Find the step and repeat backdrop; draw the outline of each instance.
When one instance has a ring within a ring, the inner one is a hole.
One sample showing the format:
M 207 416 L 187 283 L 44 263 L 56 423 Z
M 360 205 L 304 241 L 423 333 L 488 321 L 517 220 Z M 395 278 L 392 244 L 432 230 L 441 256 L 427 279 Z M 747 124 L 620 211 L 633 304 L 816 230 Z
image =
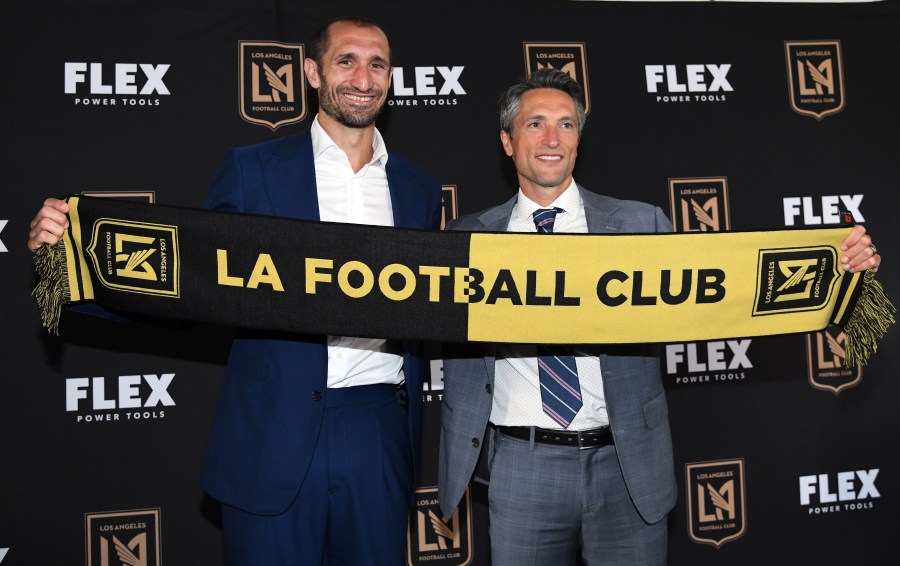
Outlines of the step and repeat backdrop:
M 507 200 L 517 188 L 514 171 L 499 142 L 496 100 L 507 86 L 534 69 L 549 66 L 567 71 L 584 86 L 589 111 L 574 178 L 595 192 L 653 203 L 665 209 L 679 232 L 773 229 L 838 224 L 844 211 L 867 226 L 885 260 L 878 276 L 895 302 L 900 299 L 898 183 L 900 179 L 899 10 L 893 3 L 812 5 L 570 2 L 328 2 L 237 0 L 6 2 L 0 8 L 3 132 L 0 238 L 2 378 L 0 382 L 0 564 L 119 566 L 118 540 L 140 565 L 222 563 L 221 528 L 217 505 L 198 488 L 199 471 L 232 329 L 206 325 L 177 329 L 127 325 L 66 313 L 58 337 L 43 331 L 31 291 L 35 282 L 32 257 L 25 246 L 30 221 L 46 196 L 89 194 L 199 207 L 214 170 L 229 148 L 303 131 L 318 107 L 300 66 L 315 29 L 336 15 L 364 15 L 382 23 L 392 43 L 394 71 L 391 98 L 378 124 L 390 148 L 427 167 L 443 182 L 447 220 Z M 670 564 L 884 564 L 896 550 L 900 511 L 900 425 L 895 413 L 900 397 L 900 334 L 895 327 L 867 366 L 843 367 L 844 338 L 838 328 L 802 335 L 664 344 L 660 348 L 674 438 L 680 501 L 670 516 Z M 429 344 L 432 371 L 422 394 L 426 403 L 425 446 L 416 508 L 410 512 L 407 564 L 489 566 L 485 487 L 475 484 L 448 525 L 435 530 L 437 446 L 443 379 L 439 345 Z M 278 90 L 264 79 L 265 66 L 281 78 Z

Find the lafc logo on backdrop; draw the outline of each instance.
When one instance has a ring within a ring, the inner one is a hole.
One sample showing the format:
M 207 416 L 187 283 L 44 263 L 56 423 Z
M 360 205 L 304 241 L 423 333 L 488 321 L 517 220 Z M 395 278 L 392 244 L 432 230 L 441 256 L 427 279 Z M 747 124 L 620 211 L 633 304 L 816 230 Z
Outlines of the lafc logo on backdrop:
M 160 509 L 143 509 L 85 514 L 87 566 L 161 566 Z
M 844 332 L 837 327 L 829 326 L 825 330 L 807 334 L 807 348 L 808 376 L 810 384 L 815 388 L 830 391 L 836 395 L 845 389 L 853 387 L 859 384 L 862 378 L 862 365 L 858 363 L 853 367 L 845 367 L 844 362 L 846 355 L 845 347 L 846 339 Z
M 807 475 L 799 477 L 800 506 L 809 506 L 807 513 L 813 515 L 831 514 L 847 511 L 855 511 L 874 508 L 874 499 L 881 498 L 875 482 L 880 470 L 876 469 L 848 471 L 832 474 Z
M 590 101 L 588 71 L 586 60 L 585 46 L 583 42 L 560 43 L 548 42 L 524 42 L 526 73 L 529 75 L 536 70 L 546 68 L 553 68 L 565 72 L 582 86 L 586 114 L 590 113 Z
M 93 240 L 86 250 L 93 262 L 100 282 L 108 288 L 136 293 L 176 297 L 180 296 L 179 279 L 179 256 L 177 226 L 108 219 L 102 219 L 95 222 L 93 229 Z
M 747 521 L 745 497 L 744 459 L 738 459 L 686 464 L 686 478 L 685 487 L 688 503 L 687 507 L 690 538 L 696 543 L 710 544 L 718 548 L 728 542 L 738 539 L 745 533 Z
M 730 230 L 730 220 L 727 185 L 727 177 L 701 177 L 697 178 L 669 178 L 671 216 L 675 232 L 691 232 L 726 231 Z
M 845 102 L 844 91 L 844 76 L 840 40 L 830 41 L 785 41 L 785 52 L 790 91 L 790 101 L 792 109 L 799 114 L 814 117 L 818 120 L 843 110 Z
M 144 420 L 165 418 L 165 410 L 159 407 L 175 407 L 175 402 L 168 390 L 175 377 L 174 373 L 131 375 L 118 376 L 114 384 L 107 388 L 107 381 L 105 377 L 81 378 L 66 378 L 66 412 L 77 412 L 76 423 L 107 422 L 126 420 Z M 82 410 L 82 401 L 90 402 L 90 410 Z
M 689 64 L 687 65 L 645 65 L 645 73 L 647 92 L 656 95 L 656 102 L 726 102 L 726 93 L 734 90 L 727 77 L 731 68 L 731 64 Z
M 837 253 L 834 248 L 825 246 L 817 246 L 805 248 L 786 248 L 760 251 L 757 272 L 757 294 L 753 310 L 753 316 L 819 310 L 827 303 L 839 274 L 837 270 Z
M 167 64 L 148 64 L 120 63 L 111 65 L 102 63 L 66 62 L 64 72 L 64 92 L 75 96 L 74 102 L 75 106 L 160 106 L 160 96 L 171 95 L 163 79 L 171 66 Z
M 473 558 L 472 545 L 472 520 L 469 488 L 467 488 L 464 497 L 448 522 L 444 521 L 438 503 L 438 489 L 434 487 L 416 489 L 416 504 L 410 515 L 408 535 L 407 556 L 407 566 L 423 564 L 446 566 L 465 566 L 470 564 Z
M 414 107 L 454 106 L 458 105 L 458 96 L 467 94 L 461 82 L 461 76 L 465 68 L 464 66 L 418 66 L 414 67 L 394 67 L 392 73 L 392 87 L 393 97 L 387 101 L 389 106 L 405 107 L 416 106 Z
M 304 45 L 259 41 L 239 41 L 240 84 L 240 112 L 243 119 L 251 123 L 264 125 L 274 130 L 284 125 L 300 122 L 307 114 L 306 91 L 306 80 L 302 67 L 304 56 Z

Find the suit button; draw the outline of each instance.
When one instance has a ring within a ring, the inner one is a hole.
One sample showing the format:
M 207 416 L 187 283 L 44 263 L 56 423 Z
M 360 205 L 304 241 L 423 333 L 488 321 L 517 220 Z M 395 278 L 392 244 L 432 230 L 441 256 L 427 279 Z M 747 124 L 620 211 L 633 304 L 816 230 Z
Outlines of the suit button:
M 322 397 L 322 393 L 317 390 L 312 393 L 312 399 L 315 401 L 320 401 Z
M 491 394 L 492 392 L 492 386 L 490 383 L 485 385 L 485 389 L 488 394 Z
M 473 447 L 478 448 L 480 445 L 480 441 L 478 438 L 474 438 L 473 437 L 472 442 Z

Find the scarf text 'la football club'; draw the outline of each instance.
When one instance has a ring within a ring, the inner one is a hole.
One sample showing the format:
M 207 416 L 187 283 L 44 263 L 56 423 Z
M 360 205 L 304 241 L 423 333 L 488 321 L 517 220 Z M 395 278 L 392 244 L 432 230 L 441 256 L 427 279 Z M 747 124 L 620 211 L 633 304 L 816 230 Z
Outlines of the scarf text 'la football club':
M 59 246 L 42 248 L 36 261 L 40 280 L 35 291 L 46 327 L 55 333 L 62 306 L 88 301 L 130 313 L 281 331 L 448 342 L 585 343 L 631 343 L 689 341 L 808 332 L 836 324 L 848 335 L 847 364 L 867 359 L 894 318 L 895 310 L 872 272 L 851 274 L 841 270 L 839 246 L 850 228 L 731 232 L 611 235 L 439 232 L 307 221 L 84 197 L 68 198 L 70 227 Z

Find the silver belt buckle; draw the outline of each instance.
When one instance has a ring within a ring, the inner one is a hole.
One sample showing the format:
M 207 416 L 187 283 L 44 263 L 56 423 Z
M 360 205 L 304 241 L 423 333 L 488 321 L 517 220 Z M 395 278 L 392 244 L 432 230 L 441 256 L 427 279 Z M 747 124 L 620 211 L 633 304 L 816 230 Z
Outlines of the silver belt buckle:
M 591 446 L 584 446 L 583 443 L 584 438 L 582 435 L 582 431 L 577 431 L 578 437 L 578 449 L 580 450 L 584 450 L 589 449 L 594 447 Z

